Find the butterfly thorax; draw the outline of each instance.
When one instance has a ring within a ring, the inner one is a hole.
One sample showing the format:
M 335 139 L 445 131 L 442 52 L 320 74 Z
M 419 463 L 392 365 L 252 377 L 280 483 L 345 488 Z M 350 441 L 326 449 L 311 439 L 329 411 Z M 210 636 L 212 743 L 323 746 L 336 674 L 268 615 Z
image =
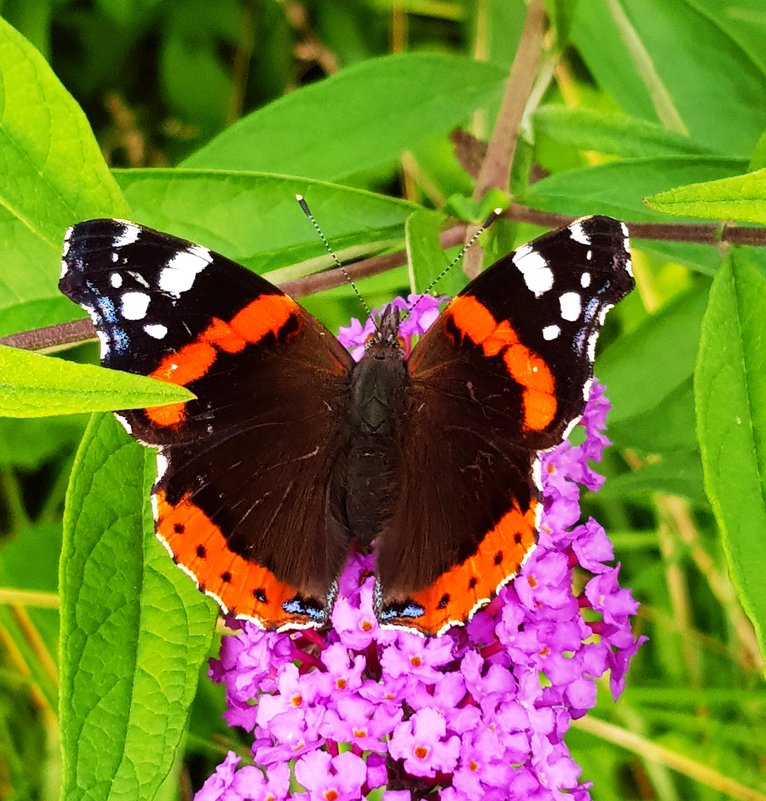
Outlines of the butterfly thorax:
M 401 449 L 400 437 L 407 403 L 407 369 L 403 351 L 398 336 L 398 315 L 384 315 L 379 328 L 369 341 L 362 359 L 351 372 L 349 445 L 346 460 L 344 496 L 345 521 L 351 536 L 361 545 L 369 546 L 390 514 L 393 504 L 392 488 L 396 485 L 395 476 Z

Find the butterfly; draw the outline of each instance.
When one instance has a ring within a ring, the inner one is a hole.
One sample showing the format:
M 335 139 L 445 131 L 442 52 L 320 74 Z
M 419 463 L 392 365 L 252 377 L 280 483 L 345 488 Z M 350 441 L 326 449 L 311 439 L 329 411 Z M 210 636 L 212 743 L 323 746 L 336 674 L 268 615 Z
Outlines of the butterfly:
M 129 222 L 103 218 L 75 224 L 65 235 L 60 290 L 90 314 L 100 340 L 102 365 L 187 386 L 197 398 L 184 403 L 118 412 L 117 417 L 136 440 L 157 449 L 157 479 L 151 494 L 157 533 L 175 560 L 226 613 L 277 630 L 327 626 L 337 592 L 338 578 L 353 547 L 375 550 L 375 612 L 381 624 L 436 635 L 467 620 L 517 574 L 536 543 L 541 510 L 540 453 L 558 445 L 581 415 L 593 372 L 595 346 L 606 312 L 633 288 L 627 227 L 614 219 L 592 215 L 522 246 L 487 269 L 455 296 L 406 358 L 399 334 L 400 313 L 391 306 L 382 313 L 358 363 L 316 318 L 265 278 L 202 246 Z

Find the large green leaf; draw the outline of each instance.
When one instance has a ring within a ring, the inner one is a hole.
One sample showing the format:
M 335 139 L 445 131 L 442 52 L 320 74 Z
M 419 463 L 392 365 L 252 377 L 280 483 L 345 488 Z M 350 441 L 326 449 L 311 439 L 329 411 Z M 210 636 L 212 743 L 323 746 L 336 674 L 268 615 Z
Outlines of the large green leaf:
M 157 406 L 192 399 L 193 395 L 183 387 L 149 378 L 86 364 L 81 364 L 0 345 L 0 417 L 34 417 Z
M 699 438 L 702 455 L 706 489 L 721 531 L 732 577 L 741 600 L 756 629 L 762 652 L 766 653 L 766 581 L 766 549 L 763 542 L 766 529 L 766 277 L 763 260 L 747 250 L 736 250 L 714 280 L 703 322 L 695 380 L 695 393 Z
M 66 227 L 79 220 L 97 216 L 125 216 L 127 207 L 114 180 L 110 175 L 84 114 L 56 77 L 40 53 L 6 22 L 0 19 L 0 250 L 4 255 L 0 271 L 0 313 L 23 302 L 54 297 L 57 293 L 56 282 L 58 276 L 61 244 Z
M 110 415 L 96 415 L 87 430 L 77 458 L 67 498 L 60 582 L 61 602 L 61 667 L 60 712 L 63 765 L 63 797 L 67 801 L 114 799 L 151 799 L 170 768 L 186 724 L 202 661 L 207 654 L 216 613 L 214 607 L 173 564 L 153 534 L 148 492 L 154 477 L 154 455 L 128 438 Z
M 579 0 L 572 34 L 573 40 L 597 81 L 627 113 L 662 122 L 668 128 L 684 134 L 719 153 L 748 157 L 766 125 L 766 73 L 762 58 L 755 57 L 745 29 L 751 26 L 745 21 L 734 22 L 730 15 L 726 26 L 720 21 L 727 15 L 719 2 L 682 0 L 645 0 L 638 2 L 623 0 Z
M 470 59 L 435 53 L 413 53 L 371 59 L 344 70 L 332 77 L 304 87 L 243 118 L 185 161 L 186 167 L 267 171 L 335 180 L 375 167 L 391 163 L 403 152 L 430 136 L 447 133 L 478 107 L 497 98 L 501 94 L 506 73 L 502 68 Z
M 337 253 L 345 257 L 367 253 L 403 238 L 405 220 L 418 205 L 369 192 L 318 181 L 270 174 L 206 170 L 119 170 L 116 175 L 125 192 L 138 221 L 192 240 L 219 251 L 261 273 L 288 265 L 295 267 L 270 278 L 280 281 L 316 270 L 330 261 L 313 227 L 303 214 L 295 199 L 296 193 L 304 195 Z
M 698 347 L 700 326 L 707 298 L 707 286 L 702 286 L 678 298 L 649 318 L 634 332 L 617 340 L 600 355 L 595 365 L 598 378 L 607 386 L 609 397 L 613 405 L 609 423 L 609 436 L 617 445 L 634 448 L 645 453 L 689 452 L 697 447 L 694 425 L 692 378 Z
M 665 128 L 659 124 L 626 114 L 604 112 L 589 108 L 572 108 L 561 105 L 546 105 L 538 108 L 534 113 L 533 120 L 536 134 L 548 137 L 556 142 L 572 146 L 582 150 L 591 150 L 631 158 L 668 155 L 699 154 L 705 152 L 703 146 L 685 136 Z
M 584 214 L 601 213 L 628 220 L 658 219 L 659 215 L 646 208 L 641 198 L 685 183 L 712 180 L 741 174 L 746 167 L 746 162 L 736 159 L 701 156 L 658 156 L 620 160 L 591 167 L 576 169 L 554 175 L 532 184 L 518 200 L 536 208 L 571 214 Z
M 671 214 L 766 224 L 766 168 L 742 175 L 701 183 L 695 183 L 674 188 L 654 195 L 645 199 L 647 205 L 664 213 Z

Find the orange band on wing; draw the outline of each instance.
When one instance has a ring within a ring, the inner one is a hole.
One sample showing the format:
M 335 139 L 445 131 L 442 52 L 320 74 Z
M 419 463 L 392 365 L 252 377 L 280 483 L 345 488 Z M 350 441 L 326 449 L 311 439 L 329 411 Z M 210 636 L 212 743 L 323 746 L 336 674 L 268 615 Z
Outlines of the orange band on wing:
M 277 334 L 296 309 L 296 303 L 284 295 L 275 294 L 260 296 L 247 305 L 228 322 L 214 317 L 209 325 L 195 340 L 163 358 L 150 376 L 174 384 L 185 386 L 205 375 L 217 358 L 218 352 L 233 353 L 241 352 L 248 344 L 255 344 L 269 333 Z M 162 407 L 150 407 L 145 410 L 147 417 L 158 426 L 172 426 L 181 424 L 185 418 L 186 404 L 180 403 Z
M 455 325 L 462 334 L 481 347 L 486 356 L 501 356 L 511 377 L 523 388 L 522 397 L 524 418 L 523 425 L 527 430 L 540 431 L 551 423 L 555 416 L 557 408 L 554 377 L 544 359 L 521 342 L 510 321 L 504 319 L 498 323 L 488 309 L 473 296 L 457 296 L 449 305 L 444 315 L 450 315 Z
M 236 616 L 254 619 L 266 628 L 274 629 L 286 626 L 303 627 L 313 624 L 308 616 L 286 612 L 282 605 L 299 595 L 298 589 L 280 580 L 267 568 L 250 561 L 231 551 L 221 530 L 186 496 L 174 505 L 169 503 L 163 490 L 156 492 L 157 512 L 156 526 L 158 535 L 173 555 L 174 560 L 193 576 L 201 589 L 216 599 L 225 612 Z
M 480 543 L 476 553 L 438 578 L 436 582 L 426 589 L 408 594 L 407 601 L 412 601 L 425 610 L 421 617 L 387 621 L 393 624 L 414 627 L 428 636 L 442 632 L 450 623 L 466 621 L 474 610 L 494 597 L 499 588 L 516 576 L 526 557 L 530 553 L 536 542 L 536 513 L 537 501 L 533 501 L 526 513 L 522 513 L 516 504 L 508 511 Z

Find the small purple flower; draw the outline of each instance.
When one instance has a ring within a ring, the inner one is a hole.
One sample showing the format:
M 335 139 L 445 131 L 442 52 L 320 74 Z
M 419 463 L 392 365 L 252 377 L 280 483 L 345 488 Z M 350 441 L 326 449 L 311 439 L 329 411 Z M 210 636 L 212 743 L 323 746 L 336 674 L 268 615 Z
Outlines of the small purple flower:
M 287 801 L 354 801 L 381 790 L 383 801 L 411 801 L 412 797 L 455 801 L 562 801 L 590 801 L 589 791 L 564 741 L 572 720 L 585 714 L 596 704 L 596 679 L 609 672 L 613 697 L 622 693 L 630 660 L 645 639 L 633 635 L 630 622 L 638 607 L 629 591 L 620 587 L 611 544 L 596 520 L 579 521 L 581 487 L 596 491 L 604 480 L 589 463 L 599 460 L 608 442 L 603 433 L 608 406 L 602 386 L 594 383 L 581 422 L 586 436 L 579 446 L 566 442 L 541 457 L 543 508 L 538 544 L 519 575 L 463 628 L 458 627 L 435 639 L 380 627 L 373 611 L 374 557 L 353 553 L 342 575 L 329 630 L 275 634 L 241 622 L 230 623 L 236 634 L 224 638 L 219 659 L 211 661 L 210 676 L 227 688 L 227 721 L 252 733 L 254 765 L 239 766 L 239 757 L 230 753 L 196 796 L 196 801 Z M 406 339 L 424 332 L 438 314 L 439 298 L 393 300 L 396 309 L 414 308 L 399 330 Z M 355 320 L 339 334 L 343 343 L 359 359 L 374 323 Z M 574 581 L 576 569 L 592 576 L 584 583 Z M 303 790 L 290 785 L 291 770 Z
M 332 757 L 324 751 L 316 750 L 301 757 L 295 764 L 295 778 L 307 789 L 309 801 L 357 801 L 361 796 L 361 789 L 367 774 L 365 763 L 357 754 L 346 752 Z
M 414 776 L 434 777 L 438 773 L 444 774 L 452 772 L 456 765 L 460 751 L 460 739 L 455 735 L 448 737 L 445 716 L 437 710 L 426 708 L 415 712 L 408 720 L 401 723 L 395 728 L 388 746 L 389 753 L 395 759 L 402 760 L 405 771 Z

